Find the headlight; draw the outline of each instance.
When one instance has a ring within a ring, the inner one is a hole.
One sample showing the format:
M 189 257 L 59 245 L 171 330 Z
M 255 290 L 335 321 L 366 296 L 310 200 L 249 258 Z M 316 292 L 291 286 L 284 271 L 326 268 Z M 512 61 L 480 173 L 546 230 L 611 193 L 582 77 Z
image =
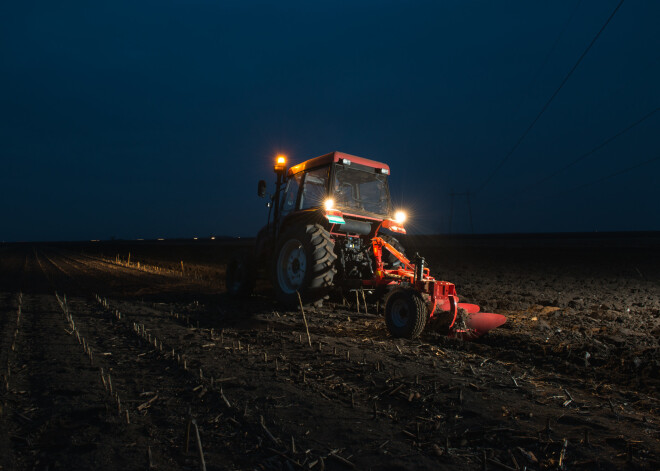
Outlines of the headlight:
M 406 218 L 407 217 L 405 212 L 401 211 L 397 211 L 395 214 L 394 220 L 399 224 L 401 224 L 405 222 Z
M 325 209 L 328 210 L 332 210 L 334 207 L 334 200 L 331 198 L 329 198 L 325 200 L 324 205 Z

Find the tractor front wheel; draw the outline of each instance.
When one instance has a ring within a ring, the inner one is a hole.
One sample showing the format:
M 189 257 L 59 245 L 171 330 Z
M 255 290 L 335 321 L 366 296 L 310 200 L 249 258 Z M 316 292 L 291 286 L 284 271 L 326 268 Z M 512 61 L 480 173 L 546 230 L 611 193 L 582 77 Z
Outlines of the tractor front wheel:
M 419 293 L 412 289 L 397 289 L 390 294 L 386 302 L 385 309 L 385 316 L 387 328 L 390 333 L 393 337 L 413 339 L 418 337 L 425 328 L 429 315 L 427 307 L 423 299 Z
M 328 231 L 318 224 L 312 224 L 301 227 L 293 228 L 282 235 L 275 251 L 272 278 L 277 298 L 281 303 L 290 308 L 297 306 L 299 293 L 304 303 L 314 303 L 324 298 L 332 286 L 336 270 L 334 264 L 337 257 L 334 252 L 334 244 Z

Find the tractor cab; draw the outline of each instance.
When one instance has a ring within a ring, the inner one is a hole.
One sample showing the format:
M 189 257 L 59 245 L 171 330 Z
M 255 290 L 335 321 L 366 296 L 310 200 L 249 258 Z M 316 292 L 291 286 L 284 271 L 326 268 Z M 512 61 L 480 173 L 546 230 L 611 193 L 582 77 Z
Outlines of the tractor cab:
M 288 172 L 289 178 L 302 178 L 301 209 L 314 207 L 318 208 L 333 209 L 372 219 L 387 219 L 392 211 L 387 180 L 389 173 L 389 167 L 385 164 L 338 152 L 329 154 L 316 158 L 290 168 Z
M 401 224 L 405 218 L 403 212 L 395 213 L 391 202 L 388 184 L 389 166 L 383 163 L 339 152 L 333 152 L 328 154 L 305 161 L 286 170 L 284 156 L 278 157 L 275 169 L 278 178 L 267 225 L 265 230 L 275 236 L 292 220 L 311 217 L 325 226 L 332 232 L 359 235 L 375 234 L 381 226 L 397 232 L 406 233 Z M 260 195 L 264 194 L 265 182 L 261 181 L 259 188 Z

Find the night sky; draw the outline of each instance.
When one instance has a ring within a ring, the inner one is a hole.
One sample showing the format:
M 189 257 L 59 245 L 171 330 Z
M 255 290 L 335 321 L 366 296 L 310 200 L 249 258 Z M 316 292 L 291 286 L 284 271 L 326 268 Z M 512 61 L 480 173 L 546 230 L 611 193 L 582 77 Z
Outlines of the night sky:
M 396 206 L 409 211 L 408 230 L 419 233 L 449 233 L 450 192 L 471 193 L 474 233 L 660 230 L 660 112 L 649 115 L 660 106 L 660 1 L 626 0 L 515 152 L 499 165 L 541 110 L 617 6 L 620 0 L 548 1 L 471 1 L 263 2 L 186 0 L 145 2 L 4 2 L 0 9 L 0 241 L 232 236 L 253 236 L 268 216 L 264 201 L 256 196 L 257 181 L 264 177 L 272 188 L 274 155 L 284 152 L 292 164 L 335 150 L 386 162 L 391 166 L 391 191 Z M 452 232 L 471 232 L 466 196 L 455 196 Z M 579 163 L 556 173 L 580 157 Z

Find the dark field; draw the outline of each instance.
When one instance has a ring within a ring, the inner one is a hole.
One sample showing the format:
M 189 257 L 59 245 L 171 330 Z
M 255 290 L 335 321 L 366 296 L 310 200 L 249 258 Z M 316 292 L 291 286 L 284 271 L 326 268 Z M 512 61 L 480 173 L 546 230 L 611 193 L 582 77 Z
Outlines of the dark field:
M 600 236 L 417 238 L 405 242 L 409 254 L 418 251 L 428 259 L 433 275 L 455 283 L 462 301 L 480 304 L 483 310 L 507 315 L 508 323 L 474 343 L 451 339 L 427 330 L 418 341 L 391 340 L 375 305 L 335 302 L 305 310 L 312 342 L 310 347 L 300 311 L 284 311 L 273 302 L 265 282 L 250 299 L 237 301 L 223 295 L 224 261 L 247 242 L 224 241 L 0 245 L 0 469 L 70 470 L 75 469 L 200 469 L 197 430 L 207 469 L 364 469 L 393 470 L 416 469 L 660 469 L 660 238 L 659 234 L 609 235 Z

